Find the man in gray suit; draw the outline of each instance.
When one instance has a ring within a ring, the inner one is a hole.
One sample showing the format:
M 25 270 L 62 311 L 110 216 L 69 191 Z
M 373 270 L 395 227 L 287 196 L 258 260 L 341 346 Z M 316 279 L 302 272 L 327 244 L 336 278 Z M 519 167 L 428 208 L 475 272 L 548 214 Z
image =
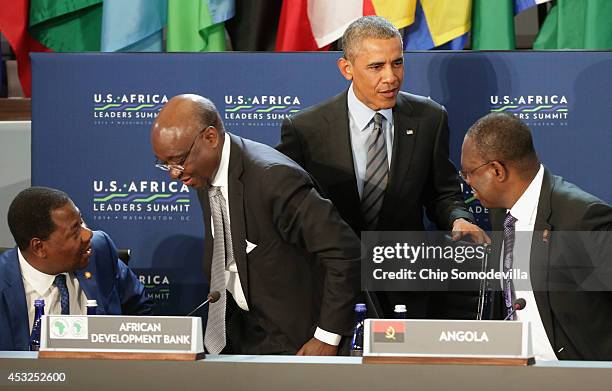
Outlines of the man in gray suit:
M 151 134 L 152 147 L 159 161 L 157 167 L 168 171 L 171 177 L 197 189 L 202 208 L 205 227 L 205 247 L 204 268 L 212 289 L 221 292 L 221 300 L 209 306 L 205 345 L 209 353 L 335 355 L 342 335 L 350 335 L 353 318 L 353 307 L 359 294 L 360 244 L 358 238 L 341 218 L 330 201 L 321 197 L 307 173 L 294 162 L 272 148 L 225 132 L 219 113 L 211 101 L 198 95 L 181 95 L 171 99 L 162 110 L 154 123 Z
M 462 169 L 461 174 L 484 206 L 489 208 L 493 233 L 493 249 L 489 264 L 492 268 L 511 269 L 522 262 L 530 278 L 528 282 L 511 279 L 490 282 L 498 285 L 494 311 L 497 318 L 512 317 L 511 306 L 516 297 L 525 298 L 527 305 L 515 315 L 520 320 L 531 322 L 534 352 L 537 359 L 552 360 L 561 359 L 612 360 L 612 295 L 610 291 L 612 284 L 612 238 L 609 233 L 612 228 L 612 207 L 601 200 L 553 174 L 541 164 L 534 148 L 529 128 L 518 117 L 503 113 L 492 113 L 478 120 L 468 131 L 463 142 L 461 161 Z
M 464 205 L 456 170 L 449 158 L 449 134 L 446 111 L 443 107 L 430 99 L 400 91 L 404 74 L 402 37 L 397 29 L 386 19 L 368 15 L 357 20 L 348 27 L 342 38 L 343 57 L 338 60 L 339 71 L 351 84 L 348 90 L 324 102 L 285 119 L 282 126 L 281 141 L 277 149 L 293 159 L 311 174 L 321 186 L 324 195 L 330 198 L 342 216 L 358 235 L 363 231 L 420 231 L 424 229 L 423 209 L 440 230 L 451 230 L 455 240 L 467 234 L 478 244 L 488 240 L 484 232 L 472 223 L 474 218 Z M 435 295 L 413 292 L 390 292 L 376 295 L 380 300 L 382 316 L 393 317 L 394 304 L 407 304 L 409 317 L 423 318 L 444 316 L 444 309 L 429 300 Z

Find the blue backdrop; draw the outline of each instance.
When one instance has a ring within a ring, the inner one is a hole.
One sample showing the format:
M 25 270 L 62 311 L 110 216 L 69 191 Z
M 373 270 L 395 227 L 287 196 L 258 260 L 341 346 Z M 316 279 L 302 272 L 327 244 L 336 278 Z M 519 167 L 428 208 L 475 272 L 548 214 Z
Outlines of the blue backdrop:
M 34 53 L 32 57 L 33 71 L 32 184 L 57 187 L 69 193 L 91 227 L 107 231 L 119 247 L 132 249 L 131 267 L 136 270 L 164 314 L 186 314 L 206 296 L 207 288 L 202 274 L 203 228 L 200 208 L 195 194 L 154 167 L 149 138 L 150 125 L 165 101 L 176 94 L 190 92 L 206 96 L 215 102 L 229 131 L 273 146 L 278 142 L 282 118 L 331 96 L 348 87 L 335 65 L 339 53 L 84 54 Z M 612 162 L 610 104 L 612 52 L 416 52 L 406 54 L 404 90 L 430 97 L 446 106 L 449 113 L 452 158 L 458 167 L 461 142 L 466 129 L 479 117 L 492 111 L 508 111 L 522 117 L 532 128 L 537 149 L 543 162 L 555 172 L 607 201 L 612 201 L 612 180 L 608 172 Z M 466 201 L 477 214 L 482 225 L 487 226 L 486 215 L 466 190 Z

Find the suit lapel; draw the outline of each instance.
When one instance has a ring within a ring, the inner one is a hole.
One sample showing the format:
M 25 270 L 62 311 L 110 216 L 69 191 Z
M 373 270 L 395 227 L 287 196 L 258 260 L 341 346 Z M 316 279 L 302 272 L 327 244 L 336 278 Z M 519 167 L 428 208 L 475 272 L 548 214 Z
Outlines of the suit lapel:
M 532 240 L 530 260 L 530 272 L 534 294 L 543 324 L 549 339 L 554 349 L 554 337 L 552 316 L 548 292 L 548 277 L 550 260 L 549 253 L 550 240 L 555 239 L 550 237 L 552 227 L 549 222 L 551 214 L 551 197 L 554 187 L 553 179 L 549 171 L 545 169 L 542 186 L 538 203 L 538 207 Z M 546 232 L 547 238 L 544 237 Z
M 403 184 L 403 179 L 406 178 L 412 162 L 413 153 L 418 135 L 418 122 L 409 116 L 413 108 L 408 101 L 404 100 L 401 94 L 400 94 L 396 105 L 393 110 L 394 129 L 392 155 L 388 181 L 379 221 L 390 221 L 389 216 L 395 213 L 394 209 L 398 204 L 398 200 L 393 198 L 393 195 L 401 194 L 401 188 Z
M 363 226 L 361 211 L 361 203 L 358 191 L 356 177 L 351 141 L 347 97 L 348 90 L 338 95 L 330 106 L 324 117 L 328 124 L 322 128 L 328 131 L 319 132 L 319 139 L 317 144 L 321 149 L 323 157 L 329 157 L 337 177 L 334 179 L 334 183 L 340 184 L 340 188 L 330 189 L 333 193 L 342 194 L 343 210 L 347 211 L 352 214 L 352 217 L 347 219 L 356 222 L 359 227 Z
M 233 251 L 235 261 L 237 265 L 241 286 L 248 304 L 249 303 L 248 272 L 246 254 L 246 235 L 244 205 L 244 186 L 241 180 L 243 169 L 243 154 L 241 146 L 241 139 L 228 133 L 230 137 L 226 140 L 231 140 L 229 168 L 228 171 L 228 185 L 229 209 Z
M 96 300 L 98 306 L 96 310 L 99 315 L 104 313 L 107 307 L 108 299 L 107 295 L 111 292 L 99 292 L 98 281 L 96 256 L 97 256 L 95 249 L 92 254 L 87 267 L 81 270 L 77 270 L 75 274 L 80 286 L 83 290 L 87 298 L 91 300 Z
M 6 273 L 4 277 L 6 285 L 6 289 L 1 293 L 4 298 L 4 304 L 8 312 L 8 319 L 12 335 L 14 339 L 13 347 L 25 347 L 29 346 L 29 326 L 28 311 L 24 288 L 20 270 L 17 251 L 13 249 L 14 254 L 9 255 L 11 259 L 7 261 Z
M 197 190 L 198 197 L 203 214 L 205 230 L 204 237 L 204 263 L 203 267 L 205 274 L 210 282 L 213 248 L 213 240 L 211 230 L 212 230 L 211 221 L 211 216 L 209 199 L 208 192 L 208 187 L 206 187 Z

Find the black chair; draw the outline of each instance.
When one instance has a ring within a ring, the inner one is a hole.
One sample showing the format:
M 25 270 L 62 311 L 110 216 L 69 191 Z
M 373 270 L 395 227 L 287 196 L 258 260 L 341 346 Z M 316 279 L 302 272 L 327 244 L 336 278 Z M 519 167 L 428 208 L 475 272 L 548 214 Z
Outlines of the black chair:
M 492 299 L 487 280 L 475 280 L 469 283 L 461 282 L 461 288 L 457 288 L 454 283 L 449 283 L 449 290 L 445 292 L 432 292 L 432 299 L 435 304 L 434 306 L 440 313 L 432 314 L 433 318 L 448 319 L 477 320 L 486 319 L 490 319 L 491 301 Z M 473 271 L 486 271 L 488 267 L 490 251 L 490 246 L 485 245 L 485 252 L 483 257 L 474 259 L 474 265 L 478 270 Z M 478 246 L 472 243 L 463 241 L 454 242 L 448 236 L 447 241 L 447 245 L 458 245 L 466 247 L 471 246 Z
M 117 254 L 119 259 L 125 263 L 127 266 L 131 257 L 131 249 L 117 249 Z

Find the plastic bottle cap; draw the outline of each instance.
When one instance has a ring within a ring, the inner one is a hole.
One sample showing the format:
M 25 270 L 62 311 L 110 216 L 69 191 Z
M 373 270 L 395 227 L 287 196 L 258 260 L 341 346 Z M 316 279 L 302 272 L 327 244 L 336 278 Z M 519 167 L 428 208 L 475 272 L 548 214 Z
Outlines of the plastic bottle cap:
M 87 300 L 87 302 L 86 306 L 88 307 L 92 307 L 96 306 L 97 308 L 97 300 Z
M 366 305 L 363 303 L 359 303 L 355 305 L 355 311 L 358 312 L 365 312 L 366 310 Z
M 406 306 L 407 305 L 399 304 L 394 306 L 394 312 L 405 312 L 407 311 Z

